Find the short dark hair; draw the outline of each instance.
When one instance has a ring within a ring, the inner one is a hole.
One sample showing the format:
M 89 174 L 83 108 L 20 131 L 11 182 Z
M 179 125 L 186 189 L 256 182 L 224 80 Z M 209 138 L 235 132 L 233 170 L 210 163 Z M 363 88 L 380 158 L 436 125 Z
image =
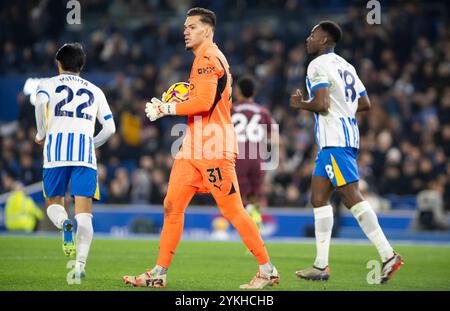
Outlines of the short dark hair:
M 243 76 L 238 80 L 237 84 L 240 90 L 242 95 L 247 98 L 250 98 L 254 96 L 255 92 L 255 82 L 253 78 L 249 76 Z
M 66 71 L 76 72 L 80 72 L 83 68 L 85 64 L 86 60 L 86 55 L 81 44 L 76 42 L 72 43 L 66 43 L 58 50 L 56 54 L 55 59 L 60 62 L 62 69 Z
M 201 16 L 201 22 L 208 24 L 215 28 L 216 22 L 216 16 L 214 12 L 205 8 L 195 7 L 196 8 L 192 8 L 187 12 L 187 16 Z
M 334 43 L 338 43 L 341 39 L 343 34 L 341 29 L 339 25 L 336 23 L 332 21 L 326 20 L 327 21 L 322 21 L 318 24 L 321 28 L 321 29 L 328 33 L 331 37 L 333 39 Z

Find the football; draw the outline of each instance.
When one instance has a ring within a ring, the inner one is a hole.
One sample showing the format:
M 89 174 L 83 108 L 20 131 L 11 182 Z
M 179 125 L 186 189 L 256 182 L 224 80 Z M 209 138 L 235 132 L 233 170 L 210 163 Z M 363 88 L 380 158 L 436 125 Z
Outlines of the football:
M 189 94 L 190 84 L 185 82 L 178 82 L 169 87 L 165 94 L 164 101 L 164 102 L 181 103 L 187 101 L 189 97 Z

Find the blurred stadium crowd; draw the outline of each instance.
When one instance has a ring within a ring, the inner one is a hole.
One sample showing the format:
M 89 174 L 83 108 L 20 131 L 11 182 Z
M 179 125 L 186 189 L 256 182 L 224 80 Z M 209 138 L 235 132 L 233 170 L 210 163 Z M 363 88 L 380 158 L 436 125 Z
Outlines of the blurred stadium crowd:
M 194 1 L 97 0 L 80 2 L 82 9 L 82 25 L 67 25 L 65 1 L 10 1 L 1 3 L 0 34 L 2 55 L 0 66 L 2 74 L 27 73 L 46 77 L 55 74 L 54 56 L 57 49 L 63 42 L 78 41 L 82 43 L 88 55 L 84 76 L 101 72 L 112 76 L 111 82 L 101 85 L 112 108 L 118 131 L 108 144 L 98 150 L 100 184 L 103 202 L 120 203 L 162 203 L 172 162 L 170 147 L 176 137 L 171 136 L 171 126 L 184 118 L 164 118 L 151 125 L 143 113 L 145 101 L 159 94 L 173 82 L 187 80 L 193 56 L 184 50 L 182 33 L 186 10 L 194 5 L 213 9 L 219 18 L 215 39 L 228 59 L 234 78 L 248 73 L 255 76 L 259 86 L 256 101 L 270 109 L 281 130 L 279 168 L 267 174 L 264 189 L 268 206 L 304 206 L 308 203 L 310 180 L 316 150 L 313 135 L 313 114 L 306 112 L 293 112 L 288 105 L 289 95 L 295 87 L 304 88 L 306 66 L 310 60 L 305 52 L 305 41 L 314 23 L 325 18 L 339 22 L 345 35 L 336 52 L 355 65 L 372 101 L 372 111 L 358 115 L 361 137 L 359 163 L 360 173 L 374 191 L 383 196 L 413 194 L 425 189 L 433 189 L 442 193 L 448 209 L 450 200 L 450 38 L 447 7 L 444 3 L 403 1 L 391 2 L 386 8 L 383 0 L 381 25 L 367 25 L 366 19 L 367 10 L 363 1 L 348 5 L 348 1 L 256 1 Z M 0 193 L 9 191 L 17 180 L 27 185 L 41 180 L 41 148 L 33 143 L 35 132 L 34 108 L 25 94 L 18 94 L 17 100 L 20 105 L 19 128 L 12 137 L 1 137 L 1 176 Z M 209 198 L 200 196 L 195 199 L 198 204 L 211 203 Z

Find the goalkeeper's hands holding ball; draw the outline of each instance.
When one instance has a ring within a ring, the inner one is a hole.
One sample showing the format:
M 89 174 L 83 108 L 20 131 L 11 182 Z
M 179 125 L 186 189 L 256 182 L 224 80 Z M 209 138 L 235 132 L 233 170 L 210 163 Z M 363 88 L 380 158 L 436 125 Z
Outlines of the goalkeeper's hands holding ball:
M 150 121 L 155 121 L 160 118 L 166 115 L 175 115 L 176 113 L 175 103 L 166 102 L 164 101 L 166 93 L 164 93 L 161 99 L 154 97 L 150 100 L 152 101 L 146 103 L 146 105 L 145 112 Z

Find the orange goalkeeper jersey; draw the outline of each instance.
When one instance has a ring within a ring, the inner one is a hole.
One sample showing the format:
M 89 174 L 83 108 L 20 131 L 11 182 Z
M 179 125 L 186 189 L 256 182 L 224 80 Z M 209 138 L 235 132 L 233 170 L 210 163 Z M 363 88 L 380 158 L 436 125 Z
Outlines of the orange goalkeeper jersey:
M 225 57 L 216 44 L 212 43 L 201 48 L 194 60 L 189 79 L 190 87 L 189 99 L 183 103 L 177 104 L 176 109 L 176 115 L 188 115 L 188 130 L 184 139 L 182 149 L 183 157 L 191 159 L 208 159 L 228 153 L 234 157 L 237 153 L 236 136 L 233 124 L 231 120 L 231 108 L 232 104 L 231 95 L 231 90 L 232 78 L 229 69 L 229 65 Z

